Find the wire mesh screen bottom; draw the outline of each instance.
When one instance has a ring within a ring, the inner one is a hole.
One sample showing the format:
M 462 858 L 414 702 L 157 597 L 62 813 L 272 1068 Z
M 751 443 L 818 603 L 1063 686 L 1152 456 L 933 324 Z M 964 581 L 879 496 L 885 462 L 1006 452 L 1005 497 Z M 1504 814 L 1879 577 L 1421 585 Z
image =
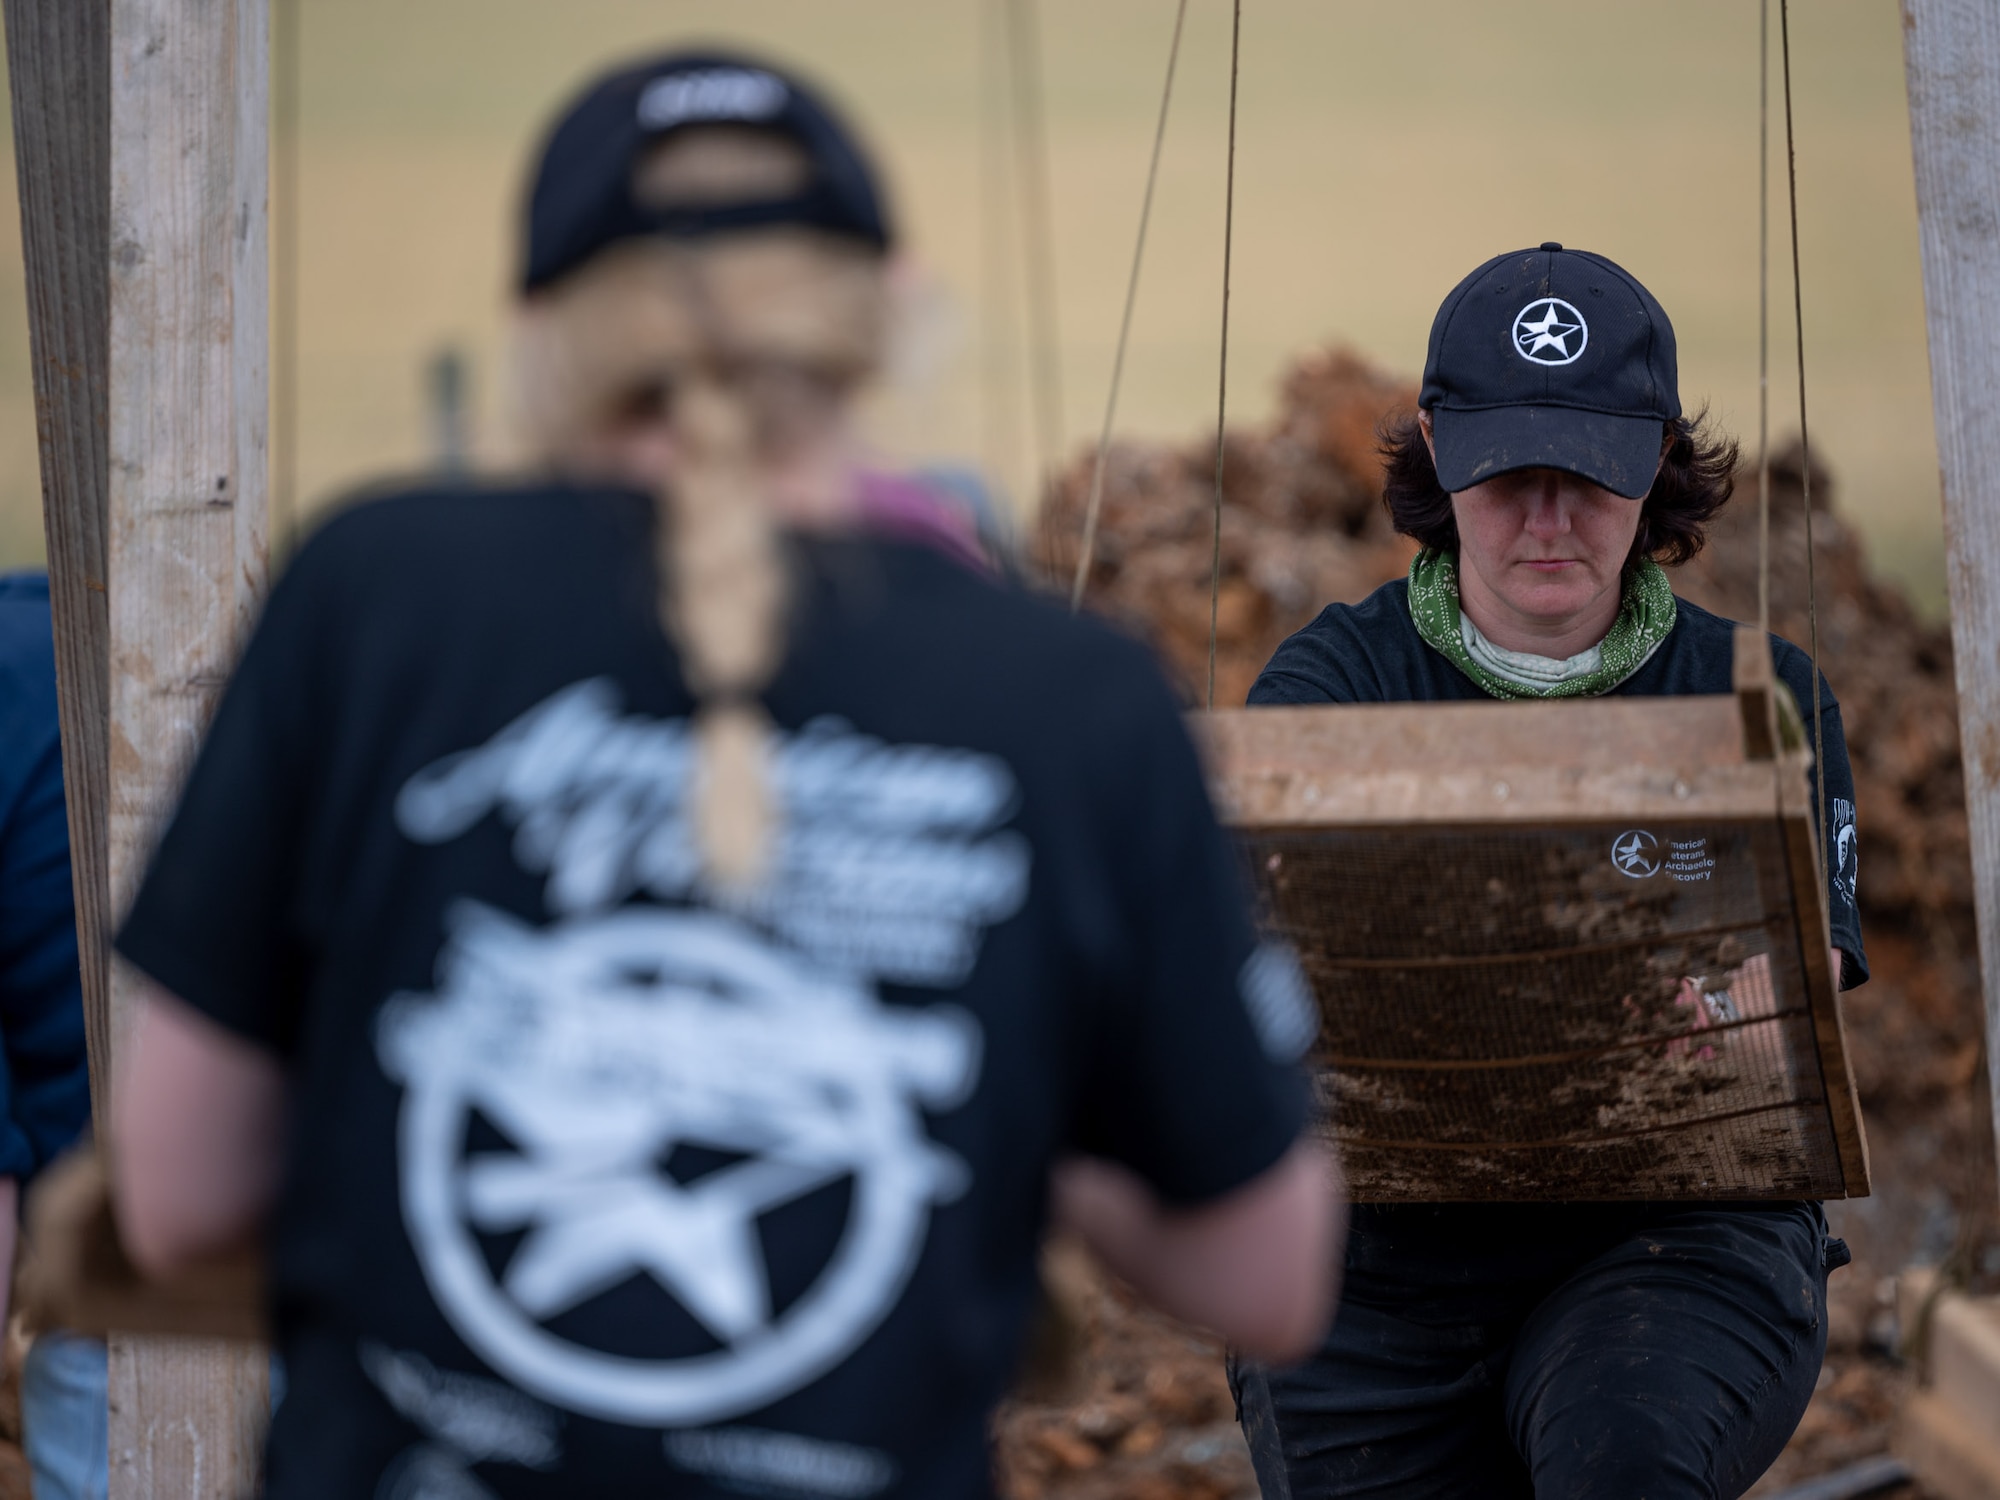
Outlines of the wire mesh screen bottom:
M 1375 1201 L 1694 1199 L 1839 1196 L 1844 1183 L 1820 1068 L 1781 829 L 1775 821 L 1676 826 L 1242 832 L 1267 931 L 1292 943 L 1318 998 L 1322 1021 L 1314 1059 L 1327 1130 L 1339 1143 L 1355 1197 Z

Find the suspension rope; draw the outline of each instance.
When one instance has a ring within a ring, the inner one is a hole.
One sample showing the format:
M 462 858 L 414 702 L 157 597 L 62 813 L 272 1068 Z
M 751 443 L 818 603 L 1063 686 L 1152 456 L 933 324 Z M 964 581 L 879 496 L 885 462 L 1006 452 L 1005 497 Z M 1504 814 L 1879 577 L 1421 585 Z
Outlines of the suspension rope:
M 980 120 L 981 316 L 981 445 L 985 470 L 1004 492 L 1023 493 L 1013 485 L 1022 448 L 1020 342 L 1018 310 L 1020 268 L 1010 232 L 1015 227 L 1007 211 L 1018 165 L 1010 158 L 1005 0 L 979 0 L 981 32 L 978 54 Z
M 1033 345 L 1032 368 L 1037 459 L 1036 498 L 1038 505 L 1050 488 L 1062 445 L 1062 403 L 1054 261 L 1051 192 L 1035 0 L 1007 0 L 1010 72 L 1014 88 L 1013 122 L 1016 134 L 1016 158 L 1026 252 L 1029 320 Z
M 1220 345 L 1211 570 L 1211 587 L 1206 708 L 1212 712 L 1214 705 L 1218 630 L 1228 357 L 1228 344 L 1233 235 L 1234 178 L 1240 46 L 1241 0 L 1233 0 L 1222 288 Z
M 1759 0 L 1760 75 L 1759 80 L 1759 259 L 1758 445 L 1757 450 L 1758 506 L 1758 627 L 1761 636 L 1768 637 L 1770 627 L 1770 517 L 1769 412 L 1769 142 L 1768 38 L 1769 0 Z
M 1789 0 L 1779 0 L 1793 289 L 1798 375 L 1802 486 L 1807 564 L 1809 641 L 1811 665 L 1815 787 L 1822 880 L 1828 879 L 1826 865 L 1828 855 L 1825 786 L 1824 730 L 1821 720 L 1821 687 L 1816 598 L 1816 562 L 1814 553 L 1810 450 L 1807 426 L 1806 370 L 1804 353 L 1796 165 L 1789 43 Z M 1830 909 L 1830 891 L 1826 893 Z
M 1081 604 L 1093 559 L 1106 467 L 1157 180 L 1187 8 L 1187 0 L 1180 0 L 1176 14 L 1163 88 L 1116 347 L 1108 396 L 1093 468 L 1079 557 L 1074 577 L 1070 603 L 1073 613 Z
M 272 102 L 271 243 L 272 278 L 270 348 L 270 503 L 266 545 L 274 554 L 289 555 L 298 541 L 298 518 L 299 236 L 298 232 L 299 168 L 300 31 L 299 0 L 278 0 L 272 10 Z

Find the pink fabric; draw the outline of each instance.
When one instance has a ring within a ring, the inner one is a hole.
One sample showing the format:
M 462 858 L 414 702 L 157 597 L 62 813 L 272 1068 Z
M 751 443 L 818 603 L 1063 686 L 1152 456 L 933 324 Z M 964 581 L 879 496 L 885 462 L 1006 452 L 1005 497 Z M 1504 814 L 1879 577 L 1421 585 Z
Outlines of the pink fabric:
M 879 535 L 928 545 L 974 571 L 989 575 L 994 567 L 980 543 L 972 516 L 949 496 L 910 478 L 868 471 L 861 476 L 859 494 L 862 525 Z

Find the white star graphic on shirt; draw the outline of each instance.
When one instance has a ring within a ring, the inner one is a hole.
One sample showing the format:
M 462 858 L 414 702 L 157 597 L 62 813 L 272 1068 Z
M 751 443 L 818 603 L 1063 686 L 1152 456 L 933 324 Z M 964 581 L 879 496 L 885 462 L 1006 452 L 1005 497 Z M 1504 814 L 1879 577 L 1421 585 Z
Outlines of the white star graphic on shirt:
M 1541 322 L 1523 321 L 1518 324 L 1526 356 L 1533 358 L 1546 349 L 1555 349 L 1565 360 L 1571 355 L 1566 340 L 1568 336 L 1578 331 L 1580 324 L 1562 321 L 1557 310 L 1557 304 L 1552 301 L 1546 304 Z M 1531 343 L 1525 335 L 1533 335 Z
M 984 1025 L 949 995 L 966 981 L 983 931 L 1026 899 L 1026 844 L 1009 831 L 982 842 L 1013 800 L 1004 765 L 958 765 L 955 750 L 880 746 L 829 722 L 786 741 L 787 858 L 844 882 L 859 847 L 883 891 L 786 904 L 775 882 L 726 911 L 693 902 L 700 889 L 658 883 L 694 854 L 680 815 L 625 838 L 633 806 L 663 804 L 684 760 L 685 724 L 603 718 L 614 709 L 571 688 L 548 701 L 573 707 L 501 733 L 484 750 L 404 786 L 397 815 L 419 843 L 446 843 L 496 809 L 520 827 L 514 850 L 528 872 L 549 875 L 545 921 L 463 898 L 449 903 L 431 985 L 386 996 L 372 1030 L 383 1075 L 400 1089 L 396 1159 L 402 1223 L 438 1311 L 478 1357 L 530 1395 L 592 1418 L 644 1427 L 701 1427 L 755 1411 L 837 1368 L 896 1310 L 925 1260 L 935 1216 L 971 1187 L 971 1163 L 931 1133 L 967 1104 L 981 1084 Z M 1000 886 L 988 843 L 1018 841 L 1021 866 Z M 820 925 L 776 932 L 763 924 L 791 907 L 809 907 Z M 912 829 L 911 798 L 951 809 Z M 893 980 L 919 987 L 910 995 L 880 993 Z
M 468 1217 L 482 1230 L 501 1233 L 531 1224 L 503 1278 L 506 1291 L 531 1315 L 546 1320 L 614 1286 L 637 1271 L 650 1273 L 720 1340 L 731 1342 L 769 1323 L 768 1279 L 757 1224 L 760 1215 L 840 1177 L 849 1168 L 770 1155 L 735 1163 L 682 1185 L 659 1169 L 656 1158 L 583 1168 L 550 1154 L 518 1157 L 495 1153 L 472 1158 L 464 1169 Z
M 459 1160 L 443 1195 L 469 1226 L 489 1236 L 525 1231 L 496 1279 L 519 1312 L 543 1323 L 638 1276 L 650 1276 L 726 1347 L 769 1332 L 776 1318 L 760 1219 L 786 1204 L 847 1177 L 868 1185 L 874 1201 L 947 1202 L 965 1183 L 962 1160 L 927 1140 L 917 1107 L 954 1098 L 976 1073 L 977 1036 L 957 1014 L 884 1006 L 847 976 L 811 969 L 726 918 L 640 908 L 538 930 L 496 911 L 468 905 L 455 913 L 444 990 L 436 999 L 407 1001 L 388 1025 L 398 1074 L 452 1088 L 505 1138 L 507 1148 L 474 1150 Z M 721 1154 L 724 1164 L 681 1182 L 667 1168 L 679 1146 Z

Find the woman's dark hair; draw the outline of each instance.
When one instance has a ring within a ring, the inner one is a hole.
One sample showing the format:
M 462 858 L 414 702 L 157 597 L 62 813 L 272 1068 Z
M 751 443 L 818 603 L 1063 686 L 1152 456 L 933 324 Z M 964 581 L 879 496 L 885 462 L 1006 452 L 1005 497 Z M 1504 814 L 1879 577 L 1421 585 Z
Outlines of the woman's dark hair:
M 1647 555 L 1670 567 L 1687 562 L 1702 550 L 1707 525 L 1730 497 L 1740 454 L 1737 441 L 1711 430 L 1706 411 L 1665 423 L 1671 441 L 1655 481 L 1643 500 L 1641 518 L 1628 564 Z M 1442 488 L 1416 412 L 1391 415 L 1378 429 L 1379 449 L 1385 465 L 1384 501 L 1396 530 L 1435 550 L 1456 551 L 1459 541 L 1450 495 Z

